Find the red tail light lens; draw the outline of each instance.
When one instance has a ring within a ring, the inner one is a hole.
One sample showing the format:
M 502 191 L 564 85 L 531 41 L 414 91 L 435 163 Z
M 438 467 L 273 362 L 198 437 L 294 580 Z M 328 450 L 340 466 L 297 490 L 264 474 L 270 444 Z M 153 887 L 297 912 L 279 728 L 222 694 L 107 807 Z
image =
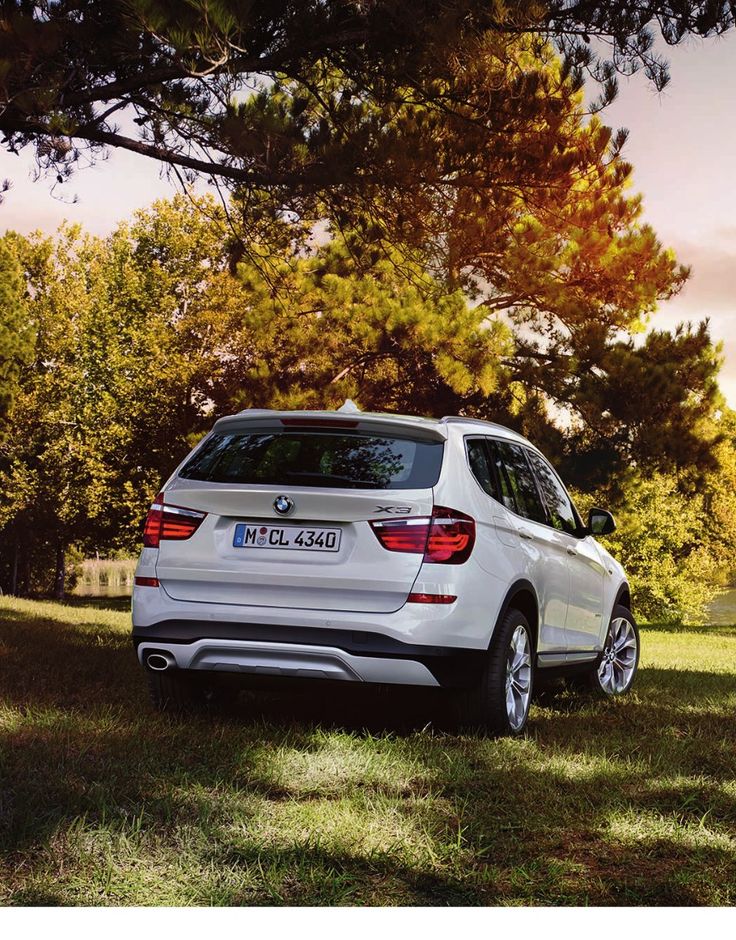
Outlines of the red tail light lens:
M 407 598 L 407 602 L 412 603 L 439 604 L 451 604 L 457 599 L 456 595 L 435 594 L 421 593 L 410 593 Z
M 144 547 L 159 547 L 161 539 L 180 540 L 187 539 L 192 536 L 206 516 L 206 513 L 172 505 L 164 504 L 164 494 L 160 493 L 150 508 L 144 525 L 143 542 Z
M 432 521 L 425 553 L 425 561 L 436 563 L 459 564 L 463 563 L 470 557 L 475 541 L 475 521 L 471 516 L 445 507 L 435 506 L 432 515 Z
M 136 586 L 140 586 L 159 587 L 159 579 L 154 577 L 145 577 L 137 576 L 133 579 Z
M 370 525 L 383 547 L 390 551 L 420 553 L 424 555 L 424 561 L 434 563 L 461 564 L 469 558 L 475 542 L 475 522 L 472 517 L 459 511 L 439 506 L 434 506 L 431 517 L 418 517 L 402 520 L 371 521 Z
M 380 543 L 389 551 L 415 553 L 423 554 L 425 550 L 431 521 L 429 517 L 417 517 L 403 520 L 379 521 L 371 521 L 370 524 Z

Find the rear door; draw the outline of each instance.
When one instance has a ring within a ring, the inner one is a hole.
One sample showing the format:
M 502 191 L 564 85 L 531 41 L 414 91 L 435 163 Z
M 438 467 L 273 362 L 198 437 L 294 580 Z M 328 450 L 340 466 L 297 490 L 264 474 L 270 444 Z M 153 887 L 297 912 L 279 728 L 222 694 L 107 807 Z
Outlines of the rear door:
M 526 457 L 526 449 L 515 443 L 494 438 L 490 444 L 502 488 L 508 495 L 505 499 L 514 506 L 516 526 L 526 558 L 526 565 L 529 576 L 537 591 L 540 614 L 538 651 L 563 650 L 566 644 L 565 628 L 570 590 L 570 578 L 565 545 L 558 532 L 547 524 L 546 510 L 541 500 L 531 468 Z
M 597 647 L 601 632 L 604 580 L 605 570 L 596 544 L 591 536 L 581 537 L 581 521 L 561 481 L 549 463 L 534 451 L 527 451 L 548 511 L 550 524 L 557 530 L 565 548 L 570 575 L 570 594 L 566 622 L 567 645 L 570 650 L 587 650 Z
M 405 602 L 422 564 L 422 553 L 386 551 L 379 541 L 369 522 L 431 515 L 434 485 L 439 476 L 444 451 L 442 435 L 412 434 L 411 428 L 393 432 L 331 420 L 328 426 L 280 425 L 249 430 L 243 427 L 212 434 L 181 469 L 164 494 L 165 503 L 208 513 L 190 540 L 161 540 L 156 573 L 167 594 L 178 600 L 208 603 L 345 611 L 388 612 L 399 609 Z

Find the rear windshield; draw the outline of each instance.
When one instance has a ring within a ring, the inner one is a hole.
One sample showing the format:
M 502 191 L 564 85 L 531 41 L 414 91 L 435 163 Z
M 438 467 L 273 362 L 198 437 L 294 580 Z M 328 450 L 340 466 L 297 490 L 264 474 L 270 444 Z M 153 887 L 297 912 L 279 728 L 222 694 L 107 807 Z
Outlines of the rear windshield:
M 282 430 L 272 432 L 213 434 L 184 466 L 179 475 L 186 479 L 223 483 L 288 485 L 342 488 L 403 489 L 430 488 L 438 482 L 443 452 L 443 443 L 371 435 L 359 432 L 345 433 Z

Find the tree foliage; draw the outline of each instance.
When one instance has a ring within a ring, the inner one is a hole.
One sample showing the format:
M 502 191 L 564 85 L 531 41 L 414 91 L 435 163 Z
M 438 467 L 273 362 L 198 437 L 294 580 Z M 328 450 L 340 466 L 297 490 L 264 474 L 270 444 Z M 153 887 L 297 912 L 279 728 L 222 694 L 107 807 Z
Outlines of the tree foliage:
M 709 461 L 709 443 L 700 441 L 696 423 L 717 405 L 717 356 L 704 329 L 633 341 L 658 304 L 679 290 L 688 273 L 641 220 L 641 200 L 627 191 L 631 168 L 620 156 L 624 139 L 587 114 L 580 87 L 585 67 L 609 85 L 616 71 L 644 62 L 652 75 L 659 74 L 646 35 L 655 20 L 672 43 L 689 31 L 705 35 L 729 25 L 729 13 L 718 5 L 596 4 L 351 4 L 142 3 L 100 5 L 60 1 L 34 16 L 34 4 L 11 5 L 0 56 L 6 63 L 6 121 L 11 146 L 37 140 L 42 161 L 64 174 L 79 156 L 75 141 L 138 147 L 184 170 L 205 169 L 231 183 L 235 197 L 229 222 L 243 265 L 259 267 L 266 292 L 295 290 L 293 278 L 278 273 L 284 265 L 297 268 L 296 281 L 316 276 L 301 259 L 315 220 L 327 221 L 331 236 L 349 252 L 349 276 L 375 283 L 379 255 L 442 315 L 449 339 L 457 309 L 448 299 L 461 289 L 478 306 L 491 337 L 502 322 L 512 327 L 513 345 L 497 346 L 478 388 L 450 383 L 434 405 L 500 419 L 512 412 L 518 427 L 555 438 L 549 411 L 564 412 L 578 432 L 567 448 L 583 461 L 656 460 L 662 468 Z M 608 63 L 590 53 L 590 36 L 614 43 Z M 344 364 L 353 381 L 360 356 L 388 353 L 367 347 Z M 134 135 L 122 141 L 107 126 L 118 117 Z M 646 395 L 629 395 L 634 375 L 646 382 Z M 243 79 L 258 73 L 257 90 L 244 91 Z M 53 122 L 53 138 L 28 123 Z M 272 320 L 292 302 L 275 299 Z M 654 436 L 644 433 L 655 415 L 661 432 Z M 287 333 L 293 324 L 288 316 L 277 327 Z M 204 164 L 186 165 L 195 151 Z
M 181 173 L 204 173 L 237 188 L 251 201 L 266 198 L 272 208 L 314 216 L 319 207 L 374 203 L 440 183 L 464 190 L 478 186 L 476 162 L 488 152 L 511 152 L 511 186 L 532 195 L 551 153 L 534 145 L 533 126 L 555 120 L 544 78 L 528 57 L 520 61 L 520 51 L 536 53 L 550 44 L 563 55 L 562 77 L 578 90 L 586 73 L 601 84 L 601 105 L 615 96 L 616 75 L 642 67 L 660 89 L 667 81 L 667 66 L 652 49 L 656 33 L 672 44 L 689 35 L 707 36 L 725 31 L 734 23 L 731 3 L 691 0 L 681 2 L 528 0 L 441 0 L 278 0 L 111 0 L 103 4 L 93 0 L 8 0 L 2 4 L 0 39 L 0 127 L 11 150 L 33 142 L 40 166 L 63 179 L 76 167 L 112 146 L 146 155 Z M 490 89 L 484 82 L 486 64 L 490 59 L 513 73 L 512 83 Z M 452 126 L 473 138 L 465 153 L 443 150 L 443 136 Z M 488 176 L 479 184 L 502 195 L 510 177 L 504 172 L 497 182 Z
M 0 239 L 0 439 L 4 433 L 6 421 L 18 384 L 22 370 L 28 365 L 32 354 L 33 331 L 28 318 L 29 313 L 25 298 L 26 289 L 23 280 L 22 269 L 15 254 L 10 239 L 6 238 Z
M 593 505 L 606 505 L 614 511 L 618 525 L 617 531 L 603 540 L 609 550 L 625 567 L 632 589 L 637 614 L 644 620 L 655 622 L 703 622 L 708 603 L 719 589 L 732 583 L 734 575 L 733 547 L 736 542 L 736 515 L 734 511 L 734 486 L 736 482 L 736 452 L 732 435 L 734 420 L 733 411 L 723 417 L 724 440 L 717 447 L 718 466 L 696 485 L 686 472 L 682 475 L 655 473 L 646 474 L 635 469 L 623 480 L 612 481 L 597 490 L 576 493 L 579 507 L 586 509 Z
M 471 306 L 460 289 L 444 294 L 419 270 L 409 283 L 396 265 L 379 253 L 369 268 L 365 259 L 356 263 L 349 244 L 340 238 L 322 245 L 312 256 L 281 265 L 276 287 L 254 266 L 240 265 L 238 275 L 248 301 L 243 313 L 244 349 L 229 397 L 243 406 L 306 408 L 338 407 L 346 398 L 356 398 L 366 410 L 415 411 L 428 414 L 450 413 L 461 400 L 472 395 L 487 396 L 493 393 L 503 372 L 502 357 L 513 352 L 512 332 L 502 322 L 487 322 L 484 309 Z
M 3 583 L 26 589 L 42 586 L 36 572 L 73 544 L 86 551 L 132 550 L 138 542 L 143 513 L 160 483 L 217 416 L 245 407 L 336 407 L 348 396 L 364 408 L 436 415 L 466 413 L 518 427 L 559 460 L 567 455 L 585 489 L 607 486 L 607 501 L 616 507 L 623 499 L 642 527 L 641 551 L 628 559 L 636 576 L 644 578 L 648 559 L 671 547 L 634 508 L 667 505 L 673 516 L 707 498 L 706 511 L 713 520 L 707 558 L 724 560 L 736 537 L 732 530 L 734 481 L 724 473 L 733 463 L 732 424 L 716 418 L 718 356 L 704 327 L 667 334 L 653 331 L 637 343 L 627 337 L 604 339 L 592 369 L 561 353 L 545 382 L 542 369 L 535 384 L 520 377 L 530 359 L 531 328 L 431 276 L 426 270 L 348 233 L 316 243 L 309 252 L 296 251 L 287 237 L 264 273 L 260 260 L 234 249 L 225 212 L 212 198 L 194 201 L 182 196 L 139 213 L 104 240 L 86 235 L 77 227 L 65 227 L 53 238 L 8 236 L 16 267 L 24 272 L 27 310 L 36 332 L 34 360 L 19 378 L 6 441 L 0 447 L 0 551 Z M 565 402 L 559 388 L 577 396 L 582 419 L 561 426 L 550 403 Z M 645 479 L 657 473 L 664 482 L 655 493 L 629 485 L 630 468 Z M 672 609 L 685 610 L 686 599 L 676 600 L 664 577 L 659 583 Z M 721 469 L 703 458 L 715 448 Z
M 57 574 L 68 546 L 75 543 L 88 551 L 133 549 L 138 540 L 141 515 L 177 459 L 201 431 L 208 390 L 215 382 L 228 330 L 227 315 L 238 295 L 238 286 L 227 271 L 221 237 L 200 212 L 181 212 L 181 203 L 176 207 L 163 206 L 103 240 L 86 235 L 77 227 L 63 227 L 55 238 L 13 238 L 17 257 L 28 278 L 28 303 L 36 329 L 35 359 L 21 377 L 5 442 L 0 447 L 0 514 L 6 582 L 38 587 L 34 560 L 57 555 Z

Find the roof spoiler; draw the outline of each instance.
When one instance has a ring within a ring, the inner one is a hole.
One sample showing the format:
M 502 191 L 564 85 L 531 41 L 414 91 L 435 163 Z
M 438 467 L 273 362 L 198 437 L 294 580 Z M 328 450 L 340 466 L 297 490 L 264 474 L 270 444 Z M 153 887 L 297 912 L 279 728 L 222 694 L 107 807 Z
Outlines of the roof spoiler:
M 213 433 L 227 433 L 269 431 L 287 429 L 295 430 L 313 428 L 323 428 L 338 431 L 342 428 L 347 431 L 362 431 L 417 440 L 436 441 L 446 441 L 447 429 L 434 420 L 395 415 L 343 410 L 333 411 L 280 411 L 264 409 L 248 409 L 237 414 L 219 419 L 213 427 Z

